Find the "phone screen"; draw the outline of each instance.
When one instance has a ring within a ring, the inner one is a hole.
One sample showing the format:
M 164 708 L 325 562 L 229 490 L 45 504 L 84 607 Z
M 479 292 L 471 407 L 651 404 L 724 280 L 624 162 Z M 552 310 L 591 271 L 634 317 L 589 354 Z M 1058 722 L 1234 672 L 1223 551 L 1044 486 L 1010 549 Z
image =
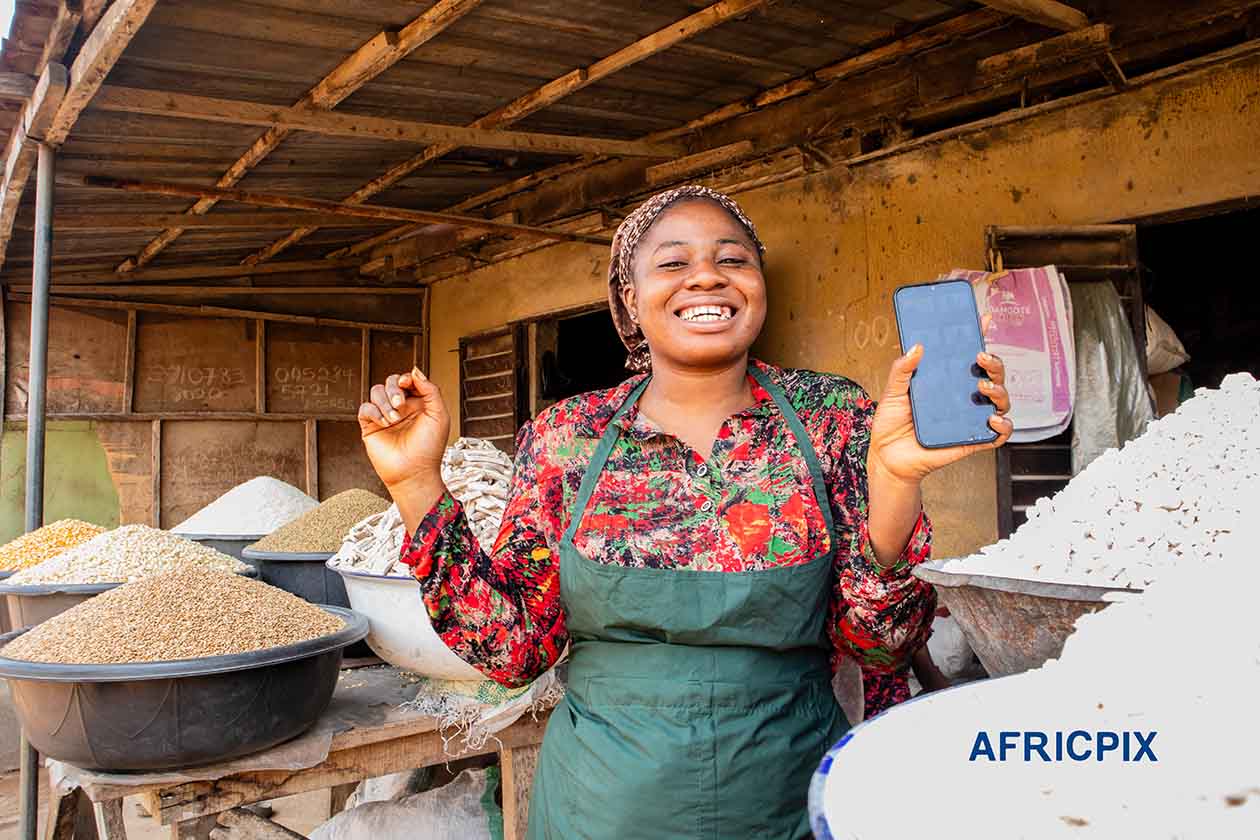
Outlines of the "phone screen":
M 916 435 L 921 445 L 931 448 L 993 441 L 998 436 L 988 424 L 994 406 L 977 391 L 977 380 L 982 375 L 975 358 L 984 349 L 977 309 L 971 285 L 965 279 L 901 287 L 894 293 L 894 305 L 903 354 L 916 344 L 923 344 L 923 357 L 911 380 L 910 399 Z

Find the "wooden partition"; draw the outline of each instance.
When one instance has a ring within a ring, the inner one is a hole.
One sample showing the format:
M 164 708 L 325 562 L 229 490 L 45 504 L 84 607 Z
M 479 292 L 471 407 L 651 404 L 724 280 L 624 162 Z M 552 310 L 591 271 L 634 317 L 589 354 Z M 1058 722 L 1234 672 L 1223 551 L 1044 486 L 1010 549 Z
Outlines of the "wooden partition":
M 120 520 L 172 527 L 233 486 L 259 475 L 270 475 L 290 483 L 321 499 L 354 486 L 385 493 L 364 455 L 355 415 L 372 382 L 423 363 L 422 306 L 414 306 L 415 324 L 337 322 L 334 326 L 298 316 L 223 317 L 158 306 L 129 308 L 104 302 L 102 307 L 55 305 L 51 308 L 48 407 L 49 420 L 91 420 L 119 497 Z M 30 304 L 10 298 L 4 306 L 4 415 L 8 429 L 21 429 L 25 419 Z

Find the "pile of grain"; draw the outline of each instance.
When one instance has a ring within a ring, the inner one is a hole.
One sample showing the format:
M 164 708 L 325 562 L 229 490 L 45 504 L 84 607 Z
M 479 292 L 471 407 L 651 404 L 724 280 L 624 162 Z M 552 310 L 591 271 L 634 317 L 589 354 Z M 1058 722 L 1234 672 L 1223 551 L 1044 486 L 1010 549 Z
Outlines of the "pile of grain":
M 170 533 L 134 523 L 105 532 L 40 564 L 14 574 L 6 583 L 18 585 L 122 583 L 162 574 L 206 567 L 219 571 L 242 572 L 250 568 L 233 558 L 212 549 Z
M 334 633 L 344 627 L 344 621 L 295 596 L 261 582 L 194 566 L 179 572 L 153 577 L 108 591 L 36 626 L 0 650 L 0 656 L 29 661 L 72 664 L 109 664 L 179 660 L 240 653 L 287 645 Z
M 93 538 L 106 531 L 102 527 L 75 519 L 63 519 L 18 537 L 0 548 L 0 571 L 20 570 L 35 566 Z
M 1255 514 L 1255 498 L 1240 489 L 1260 478 L 1260 384 L 1247 372 L 1228 375 L 1219 389 L 1201 389 L 1177 411 L 1150 424 L 1145 434 L 1119 449 L 1106 451 L 1052 498 L 1039 500 L 1028 512 L 1028 521 L 1009 538 L 982 550 L 976 555 L 948 562 L 946 570 L 1061 582 L 1143 588 L 1175 564 L 1201 565 L 1222 556 L 1224 544 Z
M 269 476 L 259 476 L 233 488 L 172 529 L 176 533 L 201 537 L 260 536 L 267 534 L 318 506 L 319 502 L 290 484 Z
M 351 489 L 335 495 L 293 521 L 279 528 L 249 547 L 258 551 L 285 553 L 334 553 L 339 549 L 346 534 L 355 524 L 372 515 L 386 510 L 390 503 L 373 493 L 359 489 Z

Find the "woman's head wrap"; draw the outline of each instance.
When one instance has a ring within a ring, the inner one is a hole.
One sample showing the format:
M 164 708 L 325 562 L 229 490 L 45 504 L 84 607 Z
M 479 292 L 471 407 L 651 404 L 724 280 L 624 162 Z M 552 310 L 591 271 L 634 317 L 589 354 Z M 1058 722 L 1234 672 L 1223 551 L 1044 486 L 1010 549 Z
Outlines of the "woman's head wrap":
M 617 331 L 629 352 L 625 367 L 637 372 L 650 370 L 650 355 L 647 343 L 638 323 L 627 309 L 621 295 L 622 288 L 633 283 L 633 262 L 639 242 L 663 212 L 674 204 L 686 199 L 705 199 L 718 204 L 741 224 L 757 249 L 759 257 L 764 257 L 765 248 L 757 235 L 753 225 L 734 200 L 722 193 L 701 185 L 687 185 L 656 194 L 638 207 L 621 222 L 613 238 L 608 271 L 608 291 L 610 311 Z

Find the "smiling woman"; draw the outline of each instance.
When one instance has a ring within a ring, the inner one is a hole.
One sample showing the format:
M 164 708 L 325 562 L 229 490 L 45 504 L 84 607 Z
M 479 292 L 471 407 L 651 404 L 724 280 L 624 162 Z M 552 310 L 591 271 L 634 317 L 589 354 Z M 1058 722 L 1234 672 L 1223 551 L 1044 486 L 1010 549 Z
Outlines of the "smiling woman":
M 832 694 L 831 675 L 849 659 L 864 673 L 869 713 L 901 698 L 909 659 L 929 634 L 936 597 L 910 570 L 928 557 L 931 528 L 921 509 L 919 483 L 926 474 L 983 447 L 925 450 L 915 441 L 907 392 L 921 349 L 895 361 L 879 409 L 859 386 L 838 375 L 776 367 L 748 357 L 767 314 L 764 250 L 752 223 L 729 197 L 697 185 L 653 196 L 625 219 L 614 238 L 608 279 L 610 309 L 636 375 L 616 387 L 577 395 L 550 407 L 522 429 L 503 524 L 492 551 L 483 553 L 437 469 L 451 424 L 440 391 L 417 369 L 374 387 L 359 416 L 365 447 L 409 529 L 401 560 L 413 570 L 434 628 L 449 648 L 497 682 L 519 686 L 542 675 L 569 649 L 567 695 L 549 720 L 529 811 L 530 838 L 808 837 L 805 802 L 811 770 L 850 724 Z M 991 376 L 999 441 L 1010 432 L 1001 361 L 982 353 L 976 360 Z

